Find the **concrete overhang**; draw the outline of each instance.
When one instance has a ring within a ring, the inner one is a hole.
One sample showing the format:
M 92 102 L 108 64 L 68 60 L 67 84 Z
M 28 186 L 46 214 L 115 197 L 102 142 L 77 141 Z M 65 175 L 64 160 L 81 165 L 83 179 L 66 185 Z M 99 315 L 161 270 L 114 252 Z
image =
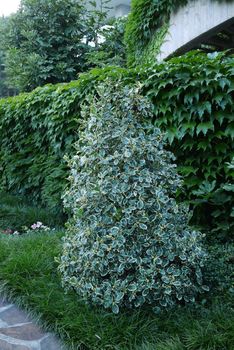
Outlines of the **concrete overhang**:
M 173 55 L 182 54 L 193 49 L 201 48 L 212 52 L 212 47 L 216 50 L 234 49 L 234 1 L 228 0 L 219 1 L 211 0 L 191 0 L 187 5 L 178 9 L 170 18 L 169 29 L 167 34 L 161 47 L 161 51 L 157 58 L 158 60 L 162 60 Z

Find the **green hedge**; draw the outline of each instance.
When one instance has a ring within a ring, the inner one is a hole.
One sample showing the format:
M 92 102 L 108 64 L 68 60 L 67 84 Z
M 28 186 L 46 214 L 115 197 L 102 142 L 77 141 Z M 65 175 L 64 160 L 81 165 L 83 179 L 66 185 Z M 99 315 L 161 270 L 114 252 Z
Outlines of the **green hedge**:
M 178 58 L 172 59 L 167 62 L 148 67 L 143 67 L 139 70 L 127 70 L 119 68 L 109 68 L 94 70 L 89 73 L 81 75 L 78 81 L 54 86 L 50 85 L 37 89 L 31 93 L 0 101 L 0 163 L 1 169 L 0 186 L 9 191 L 22 193 L 41 201 L 45 206 L 56 207 L 61 201 L 60 197 L 66 183 L 67 168 L 63 159 L 64 153 L 73 154 L 72 145 L 77 138 L 77 132 L 79 128 L 80 106 L 85 100 L 88 93 L 94 93 L 98 82 L 110 77 L 114 81 L 120 79 L 128 83 L 140 80 L 143 85 L 143 93 L 148 95 L 154 106 L 154 121 L 166 134 L 170 142 L 170 149 L 175 153 L 181 172 L 185 178 L 184 192 L 180 194 L 180 199 L 187 200 L 195 208 L 193 222 L 210 230 L 216 235 L 233 234 L 233 179 L 234 173 L 233 166 L 228 166 L 234 155 L 234 123 L 233 119 L 234 105 L 233 101 L 234 87 L 234 56 L 227 58 L 221 54 L 216 57 L 194 52 Z
M 48 207 L 58 209 L 61 202 L 61 194 L 66 183 L 67 171 L 67 167 L 63 158 L 64 154 L 70 154 L 74 151 L 72 145 L 76 139 L 79 127 L 80 111 L 80 105 L 84 101 L 87 94 L 95 90 L 97 81 L 102 81 L 108 76 L 119 79 L 123 78 L 127 74 L 125 70 L 111 67 L 113 68 L 100 69 L 92 70 L 90 73 L 81 75 L 79 80 L 67 84 L 49 85 L 38 88 L 31 93 L 23 94 L 13 98 L 4 99 L 0 100 L 0 164 L 1 168 L 0 185 L 1 189 L 14 193 L 20 193 L 39 202 Z

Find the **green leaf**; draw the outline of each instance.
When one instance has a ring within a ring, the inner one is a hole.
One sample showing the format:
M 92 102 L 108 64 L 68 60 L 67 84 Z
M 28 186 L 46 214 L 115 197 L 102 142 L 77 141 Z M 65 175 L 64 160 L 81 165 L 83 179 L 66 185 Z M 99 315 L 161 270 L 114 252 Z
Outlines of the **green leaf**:
M 224 78 L 219 79 L 219 84 L 221 87 L 223 91 L 226 86 L 229 87 L 231 83 L 230 80 L 226 79 L 228 78 L 222 77 Z
M 212 148 L 211 147 L 210 143 L 208 139 L 205 139 L 205 140 L 198 142 L 197 149 L 199 150 L 201 149 L 205 151 L 208 149 Z
M 216 112 L 214 115 L 215 119 L 219 122 L 220 126 L 223 124 L 224 120 L 226 117 L 225 113 L 220 112 Z
M 198 167 L 188 166 L 180 166 L 179 165 L 178 170 L 182 175 L 187 176 L 191 174 L 197 175 L 196 174 L 198 170 Z
M 193 191 L 193 193 L 200 196 L 201 195 L 205 195 L 209 194 L 210 196 L 210 194 L 214 189 L 216 185 L 216 181 L 215 180 L 210 183 L 209 181 L 205 181 L 199 186 L 198 190 Z
M 177 135 L 177 129 L 174 127 L 170 127 L 172 128 L 168 128 L 165 135 L 166 139 L 168 140 L 171 145 L 173 141 Z
M 119 312 L 119 306 L 117 304 L 113 304 L 112 306 L 112 310 L 114 314 L 118 314 Z
M 231 211 L 231 212 L 230 216 L 233 217 L 234 217 L 234 206 Z
M 222 186 L 223 189 L 229 192 L 234 192 L 234 184 L 226 184 Z
M 218 153 L 225 153 L 225 154 L 227 153 L 228 145 L 224 143 L 218 143 L 220 144 L 216 144 L 215 147 L 215 151 Z
M 128 290 L 132 292 L 136 291 L 137 290 L 137 286 L 136 283 L 132 283 L 132 284 L 128 286 Z
M 194 121 L 192 121 L 188 123 L 183 123 L 181 126 L 180 130 L 184 135 L 189 129 L 189 133 L 192 137 L 193 136 L 196 125 L 196 122 Z
M 234 138 L 234 122 L 232 123 L 230 123 L 227 127 L 225 131 L 225 135 L 228 136 L 230 136 L 233 140 Z
M 211 109 L 212 111 L 211 105 L 212 104 L 208 101 L 201 103 L 192 107 L 192 110 L 195 112 L 197 112 L 200 118 L 204 115 L 205 112 L 209 112 L 207 113 L 211 114 Z
M 208 130 L 210 130 L 214 131 L 214 125 L 212 121 L 207 121 L 209 122 L 204 122 L 197 125 L 196 132 L 198 136 L 201 132 L 205 135 L 207 134 Z
M 147 225 L 146 225 L 142 223 L 140 223 L 139 226 L 141 229 L 146 230 L 148 229 Z

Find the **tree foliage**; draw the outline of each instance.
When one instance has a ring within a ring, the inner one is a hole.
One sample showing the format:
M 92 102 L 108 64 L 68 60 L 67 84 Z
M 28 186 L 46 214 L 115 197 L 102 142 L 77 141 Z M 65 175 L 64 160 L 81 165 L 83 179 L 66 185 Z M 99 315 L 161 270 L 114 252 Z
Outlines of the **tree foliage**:
M 20 7 L 16 14 L 12 15 L 10 19 L 5 40 L 6 58 L 6 69 L 9 81 L 12 86 L 16 86 L 22 91 L 28 91 L 38 86 L 48 83 L 54 83 L 73 80 L 77 77 L 77 73 L 85 71 L 90 66 L 87 62 L 86 55 L 92 48 L 88 42 L 95 40 L 96 33 L 95 28 L 102 25 L 106 15 L 105 11 L 101 12 L 97 10 L 87 10 L 84 0 L 22 0 Z
M 124 42 L 124 35 L 126 23 L 127 19 L 123 17 L 124 18 L 110 19 L 106 25 L 99 29 L 98 34 L 99 38 L 99 42 L 97 46 L 91 51 L 87 55 L 89 63 L 93 66 L 99 67 L 103 67 L 108 65 L 121 66 L 126 66 L 126 48 Z
M 6 65 L 6 51 L 4 45 L 4 38 L 6 34 L 7 28 L 8 18 L 2 17 L 0 17 L 0 98 L 9 96 L 13 95 L 16 91 L 14 88 L 10 89 L 7 82 L 6 71 L 5 67 Z

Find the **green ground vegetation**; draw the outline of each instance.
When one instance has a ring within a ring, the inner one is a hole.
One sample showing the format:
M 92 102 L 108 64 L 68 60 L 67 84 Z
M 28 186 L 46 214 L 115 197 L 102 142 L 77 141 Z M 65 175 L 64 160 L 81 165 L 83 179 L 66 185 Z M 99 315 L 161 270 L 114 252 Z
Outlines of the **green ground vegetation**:
M 22 227 L 25 226 L 29 227 L 33 224 L 38 221 L 42 222 L 50 227 L 55 227 L 63 225 L 64 218 L 61 216 L 59 217 L 52 212 L 47 209 L 44 209 L 37 206 L 32 206 L 25 198 L 17 196 L 13 196 L 6 193 L 0 192 L 0 230 L 5 230 L 9 229 L 13 231 L 22 231 Z
M 116 41 L 115 29 L 118 31 L 118 41 L 112 43 L 112 33 L 100 48 L 92 51 L 86 44 L 82 45 L 83 33 L 79 33 L 78 42 L 72 42 L 71 56 L 68 64 L 61 45 L 61 52 L 43 36 L 43 45 L 49 45 L 39 58 L 30 48 L 31 55 L 27 54 L 28 45 L 35 44 L 33 26 L 38 22 L 29 17 L 27 22 L 23 21 L 22 12 L 11 20 L 20 23 L 19 33 L 27 35 L 20 45 L 11 37 L 12 48 L 11 52 L 0 45 L 1 78 L 0 95 L 5 96 L 14 94 L 16 85 L 21 91 L 29 91 L 36 86 L 75 79 L 78 73 L 94 66 L 104 67 L 80 75 L 78 81 L 56 85 L 47 85 L 13 98 L 2 99 L 0 105 L 0 190 L 15 193 L 18 197 L 0 192 L 0 293 L 35 316 L 45 329 L 54 331 L 73 350 L 230 350 L 234 349 L 233 270 L 234 257 L 233 232 L 233 141 L 234 137 L 233 110 L 233 56 L 191 53 L 161 64 L 150 65 L 150 59 L 160 47 L 166 32 L 171 11 L 181 5 L 186 4 L 187 0 L 172 1 L 162 0 L 134 0 L 125 35 L 127 49 L 125 53 L 123 41 L 124 22 L 112 30 Z M 204 243 L 209 255 L 203 271 L 204 281 L 210 290 L 203 293 L 194 305 L 186 306 L 181 303 L 168 310 L 155 314 L 147 306 L 134 310 L 124 309 L 117 315 L 87 303 L 72 290 L 64 292 L 58 267 L 62 249 L 62 239 L 65 235 L 64 221 L 61 197 L 67 183 L 67 166 L 63 160 L 65 154 L 72 156 L 74 149 L 72 145 L 77 138 L 81 123 L 81 105 L 90 103 L 86 97 L 91 93 L 96 97 L 98 84 L 108 77 L 114 85 L 119 80 L 126 85 L 140 80 L 143 95 L 147 95 L 153 104 L 153 122 L 164 131 L 169 143 L 168 149 L 175 153 L 180 172 L 185 179 L 184 189 L 177 199 L 187 201 L 194 210 L 193 223 L 207 233 Z M 22 226 L 29 226 L 39 221 L 50 227 L 48 232 L 30 232 Z M 103 62 L 124 66 L 127 54 L 130 66 L 146 60 L 149 65 L 131 69 L 107 66 Z M 10 76 L 19 80 L 11 84 L 14 90 L 10 91 L 6 79 Z M 72 15 L 71 32 L 77 29 L 76 23 L 77 17 Z M 0 23 L 0 35 L 6 32 L 2 29 L 7 23 L 3 19 Z M 33 0 L 23 0 L 24 5 L 35 4 Z M 88 29 L 93 28 L 92 35 L 98 34 L 93 24 Z M 48 39 L 57 41 L 57 32 Z M 45 62 L 45 51 L 51 59 Z M 11 64 L 12 72 L 7 69 L 6 64 Z M 10 234 L 17 229 L 21 235 Z M 34 71 L 39 68 L 42 77 Z M 76 55 L 82 53 L 78 63 Z M 66 12 L 62 5 L 61 16 Z M 49 5 L 48 0 L 40 1 Z M 60 5 L 67 1 L 61 0 Z
M 0 293 L 5 295 L 11 300 L 28 310 L 39 319 L 46 329 L 53 330 L 68 344 L 70 349 L 101 350 L 105 349 L 126 350 L 199 350 L 233 350 L 234 338 L 234 315 L 231 294 L 227 291 L 232 288 L 226 284 L 231 282 L 231 257 L 233 253 L 229 247 L 229 259 L 227 265 L 221 262 L 222 258 L 227 247 L 219 245 L 215 249 L 215 275 L 219 281 L 219 274 L 226 275 L 227 279 L 219 284 L 219 290 L 216 281 L 210 293 L 204 296 L 195 307 L 177 307 L 167 312 L 156 315 L 145 308 L 137 311 L 125 311 L 117 315 L 112 314 L 94 306 L 87 305 L 72 291 L 65 295 L 61 284 L 61 280 L 57 270 L 57 263 L 54 257 L 59 256 L 61 249 L 61 239 L 64 235 L 63 229 L 42 234 L 38 233 L 16 236 L 0 235 Z M 210 271 L 207 267 L 207 279 L 212 273 L 213 260 L 209 260 Z M 14 209 L 15 205 L 14 197 L 10 205 L 10 196 L 6 203 Z M 1 204 L 3 206 L 3 197 L 0 198 Z

